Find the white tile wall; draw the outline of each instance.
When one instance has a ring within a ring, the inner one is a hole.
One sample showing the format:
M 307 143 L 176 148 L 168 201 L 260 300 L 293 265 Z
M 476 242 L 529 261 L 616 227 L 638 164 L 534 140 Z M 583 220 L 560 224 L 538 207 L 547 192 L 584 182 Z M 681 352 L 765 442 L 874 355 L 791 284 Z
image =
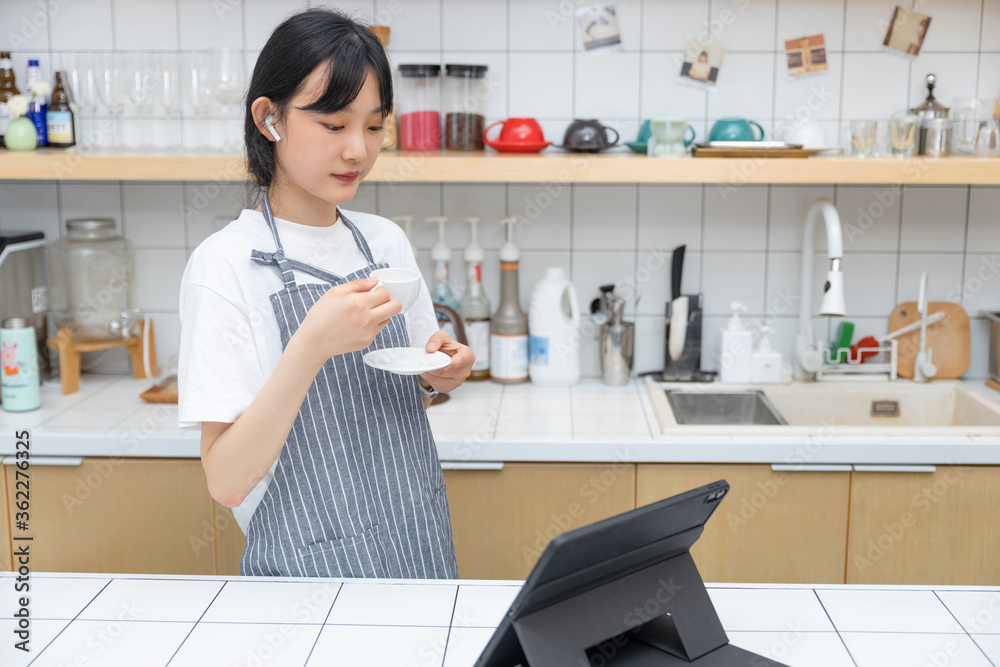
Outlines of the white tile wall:
M 391 60 L 488 63 L 495 88 L 483 110 L 491 121 L 522 114 L 539 117 L 548 138 L 558 142 L 572 117 L 598 117 L 633 139 L 641 119 L 656 115 L 688 117 L 702 138 L 713 119 L 726 115 L 752 117 L 770 130 L 789 119 L 806 117 L 823 122 L 830 144 L 842 143 L 842 125 L 852 118 L 881 118 L 923 99 L 923 77 L 931 70 L 939 76 L 938 97 L 947 105 L 956 96 L 994 97 L 1000 90 L 1000 0 L 927 0 L 920 7 L 934 18 L 923 53 L 915 62 L 881 52 L 880 41 L 896 0 L 617 0 L 623 51 L 598 56 L 582 52 L 572 3 L 550 0 L 361 0 L 323 2 L 300 0 L 73 0 L 46 14 L 35 0 L 5 0 L 0 3 L 0 48 L 12 49 L 19 77 L 27 57 L 40 57 L 45 72 L 77 51 L 176 50 L 190 52 L 225 46 L 241 49 L 251 65 L 275 24 L 306 4 L 337 7 L 360 19 L 391 25 Z M 705 367 L 714 367 L 713 352 L 731 300 L 744 300 L 756 318 L 766 316 L 777 330 L 773 339 L 788 352 L 796 325 L 802 221 L 810 204 L 821 196 L 835 202 L 845 226 L 848 316 L 878 329 L 895 303 L 913 298 L 921 270 L 930 271 L 931 298 L 958 301 L 973 315 L 973 362 L 968 377 L 986 377 L 985 322 L 976 316 L 980 308 L 999 309 L 1000 187 L 786 186 L 746 187 L 724 192 L 714 185 L 571 185 L 553 184 L 382 184 L 364 187 L 347 207 L 386 215 L 415 214 L 414 238 L 423 268 L 437 236 L 422 217 L 444 213 L 453 219 L 447 237 L 454 250 L 452 274 L 458 290 L 465 284 L 461 251 L 470 234 L 458 218 L 472 213 L 483 217 L 480 237 L 487 250 L 487 295 L 497 299 L 496 251 L 503 237 L 496 219 L 509 212 L 520 216 L 518 243 L 523 248 L 521 303 L 527 307 L 531 286 L 548 265 L 568 270 L 586 307 L 601 283 L 614 282 L 640 302 L 628 304 L 637 321 L 636 369 L 649 371 L 662 365 L 665 303 L 669 287 L 669 253 L 679 243 L 688 245 L 683 291 L 706 294 Z M 37 228 L 55 239 L 67 218 L 90 214 L 114 217 L 139 250 L 139 299 L 156 317 L 158 350 L 164 361 L 177 351 L 176 285 L 189 252 L 213 231 L 218 219 L 231 219 L 248 203 L 246 187 L 232 183 L 17 183 L 0 183 L 0 229 Z M 706 36 L 728 49 L 716 92 L 707 93 L 675 83 L 686 40 Z M 796 81 L 785 74 L 783 39 L 824 33 L 831 62 L 827 73 Z M 818 228 L 813 290 L 816 302 L 826 268 L 824 233 Z M 597 375 L 596 339 L 584 339 L 584 373 Z M 184 119 L 185 140 L 196 130 L 219 134 L 221 119 L 212 128 Z M 817 317 L 816 329 L 825 334 L 829 323 Z

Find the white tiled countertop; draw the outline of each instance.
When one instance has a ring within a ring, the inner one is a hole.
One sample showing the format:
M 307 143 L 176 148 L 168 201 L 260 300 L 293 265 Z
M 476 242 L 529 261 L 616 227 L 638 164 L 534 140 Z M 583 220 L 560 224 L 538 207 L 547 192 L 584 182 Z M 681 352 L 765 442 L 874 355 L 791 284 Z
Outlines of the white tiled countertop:
M 31 653 L 14 650 L 15 610 L 14 573 L 0 572 L 0 663 L 6 667 L 86 664 L 97 666 L 211 666 L 236 664 L 417 666 L 462 667 L 472 666 L 522 584 L 514 581 L 430 580 L 352 580 L 200 576 L 34 573 L 30 579 Z M 964 587 L 853 587 L 826 585 L 709 584 L 709 593 L 731 643 L 795 667 L 920 667 L 927 664 L 954 667 L 988 667 L 1000 665 L 1000 588 Z
M 505 462 L 595 462 L 760 463 L 782 465 L 921 464 L 1000 464 L 1000 437 L 957 435 L 928 431 L 928 435 L 894 434 L 883 429 L 867 433 L 860 427 L 811 435 L 791 429 L 794 434 L 761 433 L 760 427 L 699 427 L 694 434 L 689 428 L 667 435 L 661 435 L 642 381 L 612 388 L 596 380 L 585 380 L 570 388 L 541 388 L 528 384 L 467 383 L 454 392 L 447 403 L 430 407 L 428 414 L 442 462 L 449 467 L 472 467 Z M 82 377 L 80 392 L 62 396 L 56 382 L 43 386 L 42 409 L 25 413 L 0 412 L 0 425 L 9 435 L 0 439 L 0 456 L 15 453 L 14 431 L 24 428 L 30 430 L 32 456 L 199 457 L 199 430 L 177 428 L 177 406 L 145 403 L 138 397 L 152 382 L 124 376 L 91 375 Z M 1000 395 L 982 388 L 988 400 L 1000 403 Z

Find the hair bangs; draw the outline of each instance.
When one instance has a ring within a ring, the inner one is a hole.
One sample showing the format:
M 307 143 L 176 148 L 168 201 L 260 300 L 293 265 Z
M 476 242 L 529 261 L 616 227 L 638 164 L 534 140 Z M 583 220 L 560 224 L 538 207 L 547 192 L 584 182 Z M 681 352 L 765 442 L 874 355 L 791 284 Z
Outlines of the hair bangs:
M 374 76 L 378 87 L 381 114 L 384 119 L 392 110 L 392 93 L 391 74 L 387 71 L 379 72 L 377 67 L 372 64 L 373 60 L 365 51 L 365 44 L 351 44 L 349 40 L 344 40 L 325 63 L 326 87 L 322 94 L 307 106 L 297 108 L 301 110 L 329 114 L 344 110 L 356 99 L 369 76 Z

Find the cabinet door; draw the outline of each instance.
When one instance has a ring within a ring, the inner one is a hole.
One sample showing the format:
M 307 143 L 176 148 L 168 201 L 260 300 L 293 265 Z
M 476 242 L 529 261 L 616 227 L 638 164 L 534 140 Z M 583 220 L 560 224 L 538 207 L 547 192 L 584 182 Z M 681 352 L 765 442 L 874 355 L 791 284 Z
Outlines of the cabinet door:
M 548 543 L 558 534 L 634 509 L 635 467 L 629 463 L 604 464 L 505 464 L 501 470 L 445 470 L 445 476 L 460 577 L 476 579 L 525 579 Z
M 143 573 L 159 574 L 213 574 L 215 570 L 215 542 L 213 537 L 212 506 L 200 460 L 185 459 L 125 459 L 87 458 L 79 465 L 32 465 L 30 469 L 30 493 L 32 548 L 31 565 L 35 571 Z M 8 506 L 13 503 L 15 467 L 6 466 Z
M 730 492 L 708 522 L 702 535 L 691 550 L 704 581 L 714 582 L 843 583 L 844 576 L 850 481 L 850 472 L 774 472 L 769 465 L 677 465 L 643 464 L 636 467 L 636 504 L 642 506 L 724 478 L 731 486 Z
M 10 528 L 10 523 L 12 519 L 11 509 L 7 502 L 6 481 L 6 475 L 1 471 L 4 466 L 0 466 L 0 493 L 2 493 L 2 500 L 0 500 L 0 508 L 4 513 L 0 520 L 0 552 L 0 570 L 9 571 L 13 569 L 12 552 L 12 544 Z
M 854 472 L 852 485 L 847 578 L 848 584 L 983 585 L 997 585 L 1000 580 L 1000 468 L 946 466 L 931 472 Z
M 222 575 L 239 575 L 239 565 L 246 543 L 245 536 L 235 519 L 231 509 L 213 501 L 214 516 L 217 538 L 217 552 L 216 573 Z

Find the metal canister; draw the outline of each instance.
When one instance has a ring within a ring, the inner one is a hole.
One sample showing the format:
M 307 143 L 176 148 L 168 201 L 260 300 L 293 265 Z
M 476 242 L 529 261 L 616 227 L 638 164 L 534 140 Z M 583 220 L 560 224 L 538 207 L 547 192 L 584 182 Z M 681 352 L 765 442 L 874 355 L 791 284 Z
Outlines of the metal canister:
M 950 109 L 936 100 L 933 93 L 936 82 L 936 75 L 931 73 L 926 76 L 925 80 L 928 93 L 924 102 L 918 106 L 910 109 L 910 113 L 919 116 L 921 120 L 921 125 L 918 146 L 918 154 L 923 155 L 940 156 L 949 154 L 951 134 L 950 125 L 945 127 L 935 121 L 949 118 Z M 934 137 L 928 139 L 928 133 L 935 133 Z M 942 137 L 942 130 L 946 130 L 946 137 Z M 945 147 L 941 153 L 942 140 Z
M 616 386 L 622 386 L 628 383 L 631 379 L 633 364 L 634 342 L 634 323 L 630 322 L 604 323 L 600 329 L 600 363 L 602 378 L 605 384 Z
M 952 131 L 952 122 L 946 118 L 932 118 L 923 121 L 920 136 L 919 154 L 931 157 L 942 157 L 950 154 Z
M 33 410 L 40 408 L 40 385 L 37 344 L 34 327 L 24 317 L 9 317 L 0 322 L 0 342 L 2 366 L 0 373 L 0 394 L 3 410 L 17 412 Z

